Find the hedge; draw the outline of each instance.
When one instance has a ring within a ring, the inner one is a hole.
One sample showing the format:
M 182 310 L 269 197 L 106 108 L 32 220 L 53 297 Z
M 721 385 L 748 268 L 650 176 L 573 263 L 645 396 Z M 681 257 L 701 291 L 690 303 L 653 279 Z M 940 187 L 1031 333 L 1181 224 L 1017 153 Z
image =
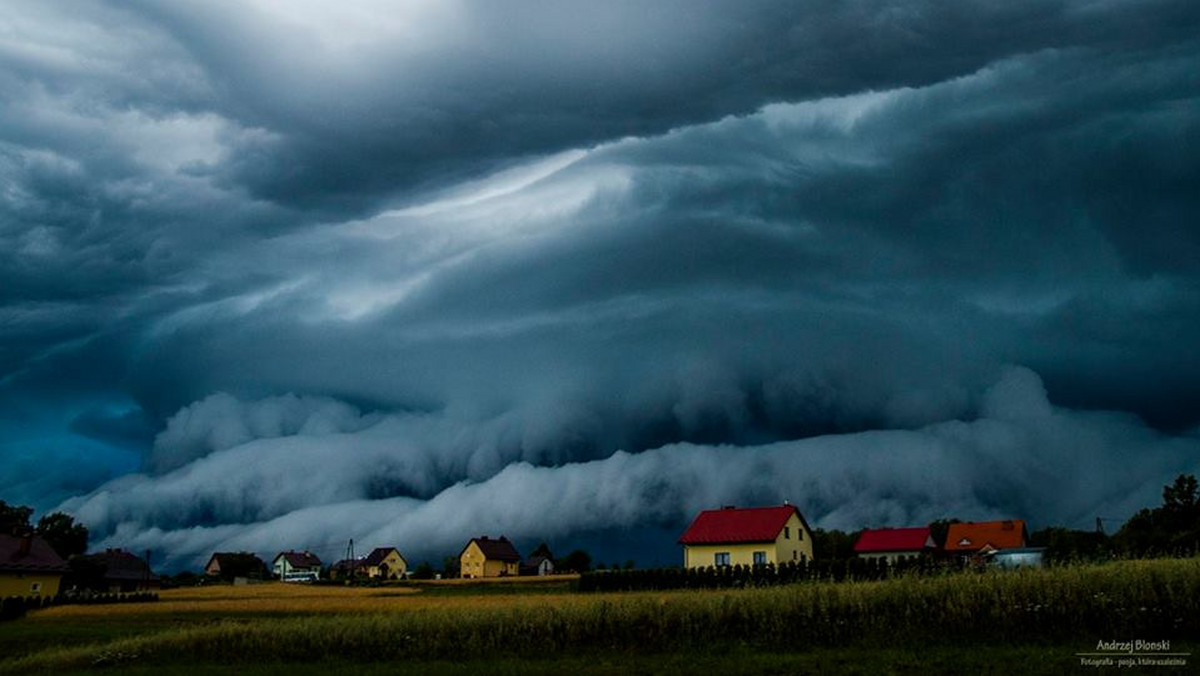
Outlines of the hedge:
M 903 574 L 930 574 L 945 569 L 928 557 L 903 557 L 892 563 L 884 559 L 859 559 L 772 563 L 749 566 L 742 565 L 696 568 L 670 568 L 639 570 L 618 570 L 589 572 L 581 575 L 578 584 L 579 591 L 617 591 L 759 587 L 810 581 L 877 580 Z

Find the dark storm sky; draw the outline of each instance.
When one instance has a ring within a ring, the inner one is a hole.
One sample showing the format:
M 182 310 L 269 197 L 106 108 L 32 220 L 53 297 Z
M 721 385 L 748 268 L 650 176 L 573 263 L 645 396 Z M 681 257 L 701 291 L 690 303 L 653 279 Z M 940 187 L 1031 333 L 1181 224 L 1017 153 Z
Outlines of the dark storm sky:
M 601 559 L 672 556 L 674 535 L 696 510 L 722 503 L 761 504 L 790 499 L 817 525 L 846 528 L 921 523 L 946 515 L 1085 527 L 1098 515 L 1121 518 L 1157 499 L 1162 483 L 1200 467 L 1200 12 L 1197 2 L 423 2 L 11 2 L 0 16 L 0 499 L 73 512 L 93 529 L 93 545 L 155 549 L 174 566 L 193 565 L 214 549 L 340 548 L 346 537 L 438 558 L 485 531 L 529 542 L 602 542 Z M 618 551 L 611 533 L 664 533 L 665 543 Z

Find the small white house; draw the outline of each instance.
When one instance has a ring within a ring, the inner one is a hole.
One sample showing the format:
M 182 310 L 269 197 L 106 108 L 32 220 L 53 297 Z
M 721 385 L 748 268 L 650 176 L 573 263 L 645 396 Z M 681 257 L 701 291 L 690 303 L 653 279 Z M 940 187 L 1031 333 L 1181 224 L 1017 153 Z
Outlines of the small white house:
M 286 551 L 278 554 L 273 561 L 272 569 L 276 577 L 282 581 L 290 582 L 313 581 L 319 579 L 322 566 L 322 562 L 316 555 L 306 551 L 299 552 L 295 551 Z
M 520 575 L 525 576 L 545 576 L 553 574 L 554 570 L 553 562 L 550 558 L 542 556 L 532 556 L 520 565 Z
M 1045 564 L 1043 558 L 1045 547 L 1026 547 L 989 551 L 983 555 L 986 561 L 991 565 L 1001 568 L 1041 567 Z

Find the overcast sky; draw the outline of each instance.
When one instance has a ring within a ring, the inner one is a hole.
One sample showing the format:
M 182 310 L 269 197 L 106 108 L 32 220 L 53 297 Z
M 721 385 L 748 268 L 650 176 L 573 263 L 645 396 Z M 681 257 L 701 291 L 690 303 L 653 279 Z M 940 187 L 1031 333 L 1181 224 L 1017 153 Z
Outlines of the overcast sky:
M 199 566 L 213 549 L 311 548 L 336 557 L 349 537 L 440 561 L 473 535 L 506 533 L 521 545 L 592 546 L 600 559 L 676 563 L 675 537 L 699 508 L 792 501 L 819 527 L 909 526 L 940 517 L 1011 518 L 1083 528 L 1158 502 L 1162 484 L 1200 465 L 1200 6 L 1194 1 L 573 2 L 366 1 L 8 2 L 0 16 L 0 500 L 72 512 L 92 529 L 94 545 L 152 549 L 169 567 Z

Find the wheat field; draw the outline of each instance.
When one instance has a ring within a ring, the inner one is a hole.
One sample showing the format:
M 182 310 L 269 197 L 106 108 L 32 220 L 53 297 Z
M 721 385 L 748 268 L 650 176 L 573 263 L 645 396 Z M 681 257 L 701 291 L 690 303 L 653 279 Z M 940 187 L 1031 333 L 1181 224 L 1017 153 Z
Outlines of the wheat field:
M 1200 558 L 1069 566 L 1047 569 L 903 578 L 871 582 L 811 583 L 756 589 L 587 594 L 549 593 L 531 585 L 519 594 L 486 594 L 486 585 L 461 585 L 468 593 L 444 594 L 450 586 L 351 588 L 272 584 L 246 587 L 215 587 L 164 592 L 160 603 L 52 608 L 32 613 L 20 626 L 32 636 L 52 637 L 59 628 L 91 623 L 140 623 L 146 628 L 114 640 L 61 647 L 47 639 L 43 648 L 0 663 L 0 673 L 39 673 L 113 662 L 128 665 L 300 663 L 333 659 L 369 663 L 403 660 L 547 658 L 593 653 L 644 654 L 699 654 L 729 646 L 783 654 L 830 648 L 886 649 L 949 646 L 1069 645 L 1082 650 L 1099 639 L 1130 636 L 1185 641 L 1200 637 Z

